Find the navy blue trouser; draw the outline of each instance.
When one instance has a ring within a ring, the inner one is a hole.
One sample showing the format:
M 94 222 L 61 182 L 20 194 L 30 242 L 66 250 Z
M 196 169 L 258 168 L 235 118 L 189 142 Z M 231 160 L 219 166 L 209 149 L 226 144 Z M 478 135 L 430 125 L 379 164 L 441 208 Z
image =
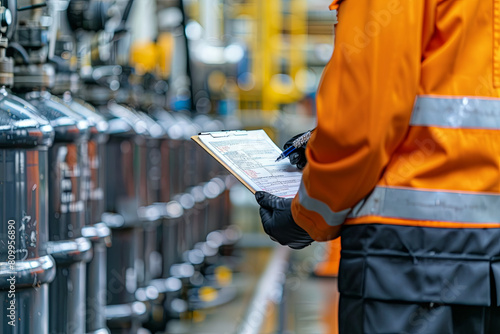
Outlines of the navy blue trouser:
M 447 229 L 368 224 L 356 226 L 345 226 L 342 231 L 342 254 L 339 273 L 339 290 L 341 295 L 339 309 L 339 334 L 377 333 L 384 334 L 445 334 L 450 333 L 476 334 L 491 333 L 500 334 L 500 313 L 498 289 L 500 285 L 500 229 Z
M 339 310 L 339 334 L 468 334 L 500 334 L 500 307 L 489 307 L 454 305 L 441 305 L 428 303 L 422 304 L 416 304 L 392 301 L 382 301 L 341 296 Z

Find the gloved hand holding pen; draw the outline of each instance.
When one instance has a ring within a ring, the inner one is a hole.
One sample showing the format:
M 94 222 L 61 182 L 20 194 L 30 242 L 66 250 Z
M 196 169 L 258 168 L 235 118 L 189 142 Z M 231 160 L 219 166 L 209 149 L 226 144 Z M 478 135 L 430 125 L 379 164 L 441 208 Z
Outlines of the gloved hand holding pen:
M 291 164 L 296 165 L 296 166 L 300 171 L 304 168 L 307 163 L 307 158 L 305 154 L 305 150 L 307 145 L 307 141 L 303 144 L 288 156 L 289 159 Z M 291 138 L 286 142 L 284 146 L 284 150 L 286 150 L 293 145 L 296 140 L 304 135 L 309 132 L 313 133 L 314 129 L 312 129 L 312 130 L 301 133 Z

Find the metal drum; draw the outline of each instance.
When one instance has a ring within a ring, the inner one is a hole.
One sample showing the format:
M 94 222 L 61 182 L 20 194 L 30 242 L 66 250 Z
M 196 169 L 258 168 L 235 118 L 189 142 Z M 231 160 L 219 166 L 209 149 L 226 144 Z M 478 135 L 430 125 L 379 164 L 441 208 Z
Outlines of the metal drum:
M 92 249 L 90 241 L 82 236 L 82 230 L 85 224 L 85 203 L 82 197 L 83 190 L 85 186 L 82 171 L 87 163 L 88 122 L 83 118 L 69 109 L 60 99 L 46 92 L 33 92 L 27 94 L 27 98 L 37 109 L 41 115 L 47 118 L 55 131 L 54 143 L 49 150 L 49 166 L 50 170 L 48 187 L 49 193 L 49 241 L 47 251 L 55 258 L 57 266 L 57 275 L 50 287 L 50 312 L 49 327 L 51 333 L 85 333 L 85 318 L 81 316 L 85 311 L 86 306 L 85 301 L 86 264 L 92 257 Z
M 183 129 L 182 125 L 178 123 L 175 117 L 170 113 L 161 108 L 155 108 L 149 111 L 155 119 L 162 127 L 167 135 L 167 139 L 162 141 L 161 149 L 162 165 L 162 184 L 166 184 L 161 189 L 160 197 L 162 202 L 168 202 L 173 200 L 176 196 L 182 192 L 181 185 L 181 177 L 183 170 L 179 168 L 179 160 L 183 155 L 182 147 Z M 164 219 L 162 229 L 162 235 L 159 241 L 163 260 L 162 263 L 162 277 L 166 278 L 170 276 L 170 267 L 181 260 L 182 251 L 187 249 L 184 230 L 181 230 L 181 226 L 183 209 L 181 204 L 181 211 L 177 218 L 170 218 Z
M 168 139 L 166 145 L 162 145 L 162 159 L 166 159 L 166 161 L 162 162 L 162 168 L 168 171 L 168 182 L 169 186 L 166 188 L 162 188 L 162 198 L 172 199 L 177 194 L 179 194 L 184 191 L 182 181 L 183 168 L 178 167 L 184 166 L 183 161 L 184 154 L 183 151 L 183 141 L 184 135 L 183 124 L 177 121 L 173 114 L 161 108 L 155 108 L 149 112 L 151 112 L 151 114 L 157 122 L 166 131 Z
M 192 166 L 185 163 L 185 139 L 196 130 L 190 122 L 190 119 L 157 107 L 149 111 L 155 119 L 166 131 L 168 144 L 162 152 L 162 156 L 169 156 L 168 168 L 162 169 L 169 180 L 170 185 L 168 194 L 168 198 L 173 201 L 170 206 L 171 211 L 164 215 L 162 226 L 161 249 L 163 260 L 162 280 L 155 280 L 151 283 L 157 288 L 163 298 L 162 306 L 164 317 L 164 325 L 169 318 L 177 318 L 188 309 L 185 294 L 187 290 L 181 288 L 187 286 L 190 278 L 195 273 L 193 265 L 184 262 L 183 256 L 189 249 L 189 245 L 193 244 L 190 230 L 195 199 L 191 194 L 185 193 L 186 187 L 184 180 L 184 172 Z M 169 155 L 163 155 L 166 150 Z
M 167 243 L 172 247 L 176 244 L 178 235 L 176 230 L 172 228 L 183 214 L 183 208 L 179 203 L 171 199 L 170 184 L 170 159 L 169 140 L 166 135 L 166 129 L 148 115 L 139 112 L 140 117 L 147 123 L 151 138 L 147 140 L 148 154 L 148 201 L 149 205 L 145 208 L 141 208 L 140 216 L 144 223 L 144 245 L 145 280 L 141 284 L 142 288 L 137 291 L 136 296 L 146 302 L 150 310 L 150 319 L 144 326 L 153 331 L 161 331 L 165 329 L 167 321 L 171 318 L 169 309 L 165 307 L 165 303 L 170 304 L 179 294 L 182 285 L 179 279 L 170 277 L 169 270 L 170 264 L 165 271 L 165 263 L 171 263 L 173 252 L 164 252 L 163 245 Z
M 177 124 L 181 127 L 182 137 L 183 155 L 179 161 L 179 168 L 183 171 L 181 179 L 182 183 L 180 187 L 181 188 L 180 192 L 184 192 L 189 188 L 194 186 L 201 182 L 203 177 L 202 172 L 203 168 L 201 162 L 204 160 L 199 160 L 200 155 L 197 155 L 197 144 L 190 138 L 200 132 L 201 132 L 201 127 L 197 126 L 188 115 L 180 112 L 177 112 L 172 114 L 175 118 Z
M 195 201 L 192 195 L 185 193 L 189 184 L 193 185 L 195 181 L 192 175 L 187 177 L 190 181 L 186 181 L 186 175 L 189 170 L 192 170 L 195 162 L 185 158 L 192 155 L 188 153 L 186 148 L 194 149 L 194 146 L 190 146 L 191 142 L 190 136 L 197 133 L 197 128 L 191 123 L 190 119 L 181 114 L 168 112 L 160 108 L 156 108 L 152 113 L 156 120 L 166 131 L 168 138 L 169 163 L 170 197 L 180 203 L 183 209 L 183 215 L 177 219 L 167 221 L 163 232 L 162 253 L 165 259 L 163 263 L 163 268 L 164 276 L 170 275 L 170 267 L 175 263 L 182 261 L 182 254 L 194 245 L 191 228 L 191 223 Z
M 162 172 L 162 163 L 161 150 L 162 144 L 166 139 L 166 134 L 163 128 L 145 113 L 139 111 L 138 115 L 145 123 L 148 130 L 149 136 L 146 140 L 146 173 L 147 177 L 146 188 L 146 202 L 147 206 L 139 209 L 139 217 L 143 223 L 144 233 L 144 242 L 143 255 L 144 267 L 143 280 L 139 281 L 139 285 L 144 287 L 149 285 L 152 279 L 161 277 L 161 273 L 162 257 L 158 245 L 158 238 L 162 212 L 161 195 L 161 189 L 162 183 L 164 183 L 165 176 Z
M 0 210 L 2 218 L 0 222 L 0 296 L 2 303 L 0 310 L 1 324 L 1 332 L 6 334 L 15 333 L 36 333 L 45 334 L 49 333 L 48 323 L 49 315 L 49 284 L 55 277 L 55 263 L 46 250 L 48 239 L 48 195 L 47 184 L 49 176 L 48 171 L 48 148 L 52 144 L 54 133 L 47 120 L 39 116 L 35 108 L 24 100 L 12 95 L 2 88 L 0 94 Z
M 108 139 L 107 129 L 108 125 L 104 117 L 98 114 L 92 106 L 81 100 L 73 98 L 70 93 L 65 93 L 63 100 L 70 108 L 88 121 L 90 126 L 90 137 L 88 143 L 88 163 L 82 171 L 82 177 L 86 180 L 82 183 L 87 186 L 83 192 L 86 209 L 85 226 L 82 231 L 83 236 L 91 240 L 93 248 L 93 259 L 87 264 L 86 327 L 87 333 L 107 333 L 105 310 L 106 304 L 106 283 L 107 249 L 111 242 L 110 229 L 101 221 L 101 217 L 104 212 L 105 175 L 105 167 L 104 163 L 106 155 L 105 146 Z
M 196 238 L 196 243 L 205 241 L 208 233 L 217 229 L 217 219 L 216 214 L 221 208 L 218 207 L 219 202 L 217 199 L 222 192 L 220 185 L 211 180 L 220 173 L 220 164 L 214 159 L 207 156 L 204 150 L 197 146 L 196 149 L 196 156 L 198 161 L 202 161 L 205 163 L 199 163 L 204 167 L 199 171 L 203 177 L 197 187 L 193 188 L 193 192 L 201 194 L 196 195 L 197 199 L 198 216 L 197 227 L 199 234 Z M 224 127 L 223 123 L 206 115 L 198 115 L 192 121 L 201 128 L 203 132 L 210 132 L 221 131 Z
M 112 244 L 107 253 L 107 288 L 108 294 L 106 312 L 109 327 L 113 333 L 135 333 L 141 326 L 147 315 L 146 305 L 136 299 L 138 284 L 143 278 L 139 277 L 144 271 L 144 264 L 142 255 L 144 229 L 138 215 L 139 208 L 147 206 L 147 187 L 146 159 L 147 153 L 146 140 L 149 136 L 146 125 L 133 110 L 118 104 L 111 102 L 106 106 L 99 107 L 99 112 L 107 118 L 109 139 L 106 146 L 106 193 L 105 198 L 106 208 L 102 218 L 106 225 L 112 229 Z

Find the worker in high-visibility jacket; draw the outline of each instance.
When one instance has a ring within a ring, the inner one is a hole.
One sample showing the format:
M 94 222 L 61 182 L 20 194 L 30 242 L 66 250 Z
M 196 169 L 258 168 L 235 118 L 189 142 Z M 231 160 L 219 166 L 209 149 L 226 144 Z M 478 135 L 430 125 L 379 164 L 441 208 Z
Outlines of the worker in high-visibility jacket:
M 338 11 L 334 53 L 324 72 L 317 96 L 318 125 L 306 149 L 307 161 L 298 195 L 292 200 L 276 198 L 266 193 L 257 193 L 264 229 L 277 241 L 295 248 L 305 247 L 314 240 L 323 241 L 342 236 L 342 255 L 339 274 L 340 305 L 339 309 L 340 333 L 499 333 L 500 326 L 500 1 L 465 0 L 338 0 L 330 6 Z

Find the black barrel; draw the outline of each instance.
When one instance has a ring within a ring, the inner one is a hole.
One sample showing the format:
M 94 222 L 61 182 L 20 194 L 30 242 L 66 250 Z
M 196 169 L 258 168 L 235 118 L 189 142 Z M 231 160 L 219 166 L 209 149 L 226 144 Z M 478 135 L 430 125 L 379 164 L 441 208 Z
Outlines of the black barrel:
M 139 285 L 143 287 L 148 286 L 152 280 L 161 277 L 162 261 L 162 257 L 159 248 L 158 237 L 161 233 L 160 226 L 162 215 L 161 192 L 162 180 L 166 179 L 162 171 L 162 162 L 161 151 L 162 145 L 166 140 L 166 132 L 159 124 L 148 115 L 142 112 L 137 112 L 140 119 L 144 121 L 148 129 L 149 136 L 146 140 L 146 172 L 147 176 L 146 191 L 147 196 L 146 201 L 147 206 L 139 209 L 139 214 L 140 218 L 143 223 L 144 233 L 144 245 L 143 252 L 144 272 L 142 276 L 142 281 L 139 281 Z
M 8 93 L 3 87 L 0 91 L 0 215 L 0 298 L 2 305 L 0 309 L 1 325 L 1 332 L 6 334 L 15 333 L 49 333 L 48 323 L 49 315 L 49 284 L 55 277 L 55 262 L 46 250 L 48 239 L 48 193 L 47 189 L 48 173 L 48 148 L 52 143 L 54 134 L 53 129 L 47 120 L 39 116 L 37 110 L 27 102 Z
M 163 131 L 162 135 L 153 147 L 160 154 L 147 154 L 155 159 L 150 163 L 149 174 L 155 176 L 158 192 L 157 203 L 153 204 L 161 218 L 155 229 L 146 229 L 145 239 L 146 274 L 151 280 L 147 281 L 148 287 L 154 287 L 158 292 L 158 297 L 150 301 L 151 315 L 146 327 L 154 332 L 164 330 L 168 321 L 173 316 L 178 318 L 178 314 L 173 314 L 170 306 L 172 302 L 180 297 L 180 291 L 182 284 L 179 279 L 170 276 L 170 266 L 179 261 L 181 257 L 176 255 L 176 246 L 182 243 L 182 237 L 178 230 L 183 212 L 183 207 L 177 202 L 173 200 L 173 192 L 171 186 L 173 174 L 176 169 L 176 152 L 173 145 L 178 139 L 174 131 L 170 133 L 177 139 L 173 139 L 167 135 L 169 129 L 174 125 L 175 119 L 164 110 L 158 107 L 151 107 L 147 118 L 155 119 L 155 124 L 148 120 L 150 130 L 159 125 Z M 160 175 L 150 172 L 159 167 Z M 162 120 L 158 120 L 158 115 Z
M 66 92 L 62 100 L 75 112 L 86 119 L 89 123 L 90 135 L 88 143 L 88 163 L 82 171 L 82 176 L 85 180 L 83 184 L 87 186 L 83 193 L 86 206 L 85 226 L 82 232 L 83 236 L 91 240 L 93 248 L 93 257 L 87 266 L 86 309 L 86 327 L 87 333 L 107 333 L 105 310 L 106 304 L 106 286 L 107 248 L 111 243 L 110 229 L 101 221 L 101 217 L 104 212 L 105 176 L 105 162 L 108 124 L 105 118 L 97 113 L 94 107 L 79 99 L 76 99 Z
M 168 202 L 174 199 L 179 199 L 179 195 L 184 191 L 182 179 L 185 168 L 180 168 L 184 157 L 183 145 L 184 141 L 184 122 L 179 122 L 173 114 L 161 108 L 157 107 L 150 110 L 150 114 L 162 127 L 167 135 L 167 139 L 162 142 L 161 150 L 162 162 L 162 186 L 160 197 L 162 202 Z M 162 229 L 162 235 L 159 240 L 162 258 L 162 277 L 166 278 L 170 277 L 170 267 L 182 260 L 182 252 L 187 250 L 186 237 L 183 223 L 184 219 L 184 215 L 177 215 L 180 217 L 172 218 L 167 218 L 163 220 Z M 181 204 L 181 213 L 184 208 Z
M 185 168 L 184 173 L 182 191 L 186 191 L 187 189 L 195 186 L 201 182 L 203 182 L 204 174 L 204 166 L 203 162 L 206 158 L 206 156 L 202 156 L 198 150 L 200 146 L 194 142 L 191 137 L 200 133 L 202 129 L 194 123 L 193 123 L 191 119 L 186 117 L 182 114 L 174 114 L 183 127 L 184 138 L 184 162 L 186 167 L 189 166 L 189 168 Z
M 107 118 L 109 139 L 106 146 L 106 188 L 105 201 L 106 205 L 103 220 L 112 231 L 112 244 L 107 253 L 107 300 L 106 315 L 109 327 L 113 333 L 136 333 L 147 316 L 147 309 L 145 304 L 137 300 L 136 295 L 139 281 L 143 280 L 144 262 L 142 255 L 144 230 L 138 214 L 139 208 L 147 206 L 147 182 L 146 163 L 147 151 L 146 140 L 149 136 L 146 124 L 135 111 L 127 107 L 111 102 L 107 105 L 99 107 L 99 112 Z
M 162 146 L 162 159 L 165 161 L 161 163 L 168 172 L 168 181 L 164 181 L 168 184 L 168 187 L 162 189 L 162 194 L 163 198 L 172 199 L 177 194 L 179 194 L 184 191 L 182 181 L 183 168 L 178 168 L 184 165 L 183 141 L 184 137 L 183 123 L 177 121 L 173 114 L 161 108 L 155 108 L 150 112 L 154 118 L 162 127 L 166 132 L 168 139 L 164 146 Z
M 85 308 L 86 264 L 92 257 L 92 246 L 89 240 L 81 235 L 85 224 L 85 202 L 81 191 L 86 187 L 82 173 L 88 163 L 88 154 L 87 145 L 89 134 L 89 125 L 85 119 L 72 111 L 63 101 L 47 92 L 33 92 L 27 94 L 26 98 L 34 105 L 42 116 L 48 119 L 55 132 L 54 144 L 49 150 L 49 166 L 50 170 L 48 183 L 49 199 L 49 241 L 47 251 L 56 259 L 57 273 L 55 280 L 51 283 L 49 297 L 51 307 L 49 321 L 50 333 L 85 333 Z

